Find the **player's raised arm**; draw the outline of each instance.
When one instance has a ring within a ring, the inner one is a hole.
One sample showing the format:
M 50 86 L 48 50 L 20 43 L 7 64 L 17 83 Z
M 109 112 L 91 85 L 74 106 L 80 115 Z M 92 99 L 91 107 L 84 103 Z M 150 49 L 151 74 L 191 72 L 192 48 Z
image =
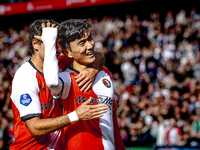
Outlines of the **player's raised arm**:
M 45 46 L 45 52 L 43 69 L 44 77 L 47 85 L 53 92 L 59 96 L 62 95 L 65 99 L 68 89 L 68 83 L 64 82 L 62 78 L 59 78 L 59 68 L 58 64 L 57 53 L 59 53 L 62 51 L 62 47 L 59 46 L 59 43 L 62 39 L 57 36 L 58 34 L 58 26 L 54 26 L 56 25 L 54 24 L 47 23 L 47 28 L 44 23 L 40 26 L 42 26 L 42 36 L 35 36 L 35 38 L 40 40 L 43 41 L 43 42 Z

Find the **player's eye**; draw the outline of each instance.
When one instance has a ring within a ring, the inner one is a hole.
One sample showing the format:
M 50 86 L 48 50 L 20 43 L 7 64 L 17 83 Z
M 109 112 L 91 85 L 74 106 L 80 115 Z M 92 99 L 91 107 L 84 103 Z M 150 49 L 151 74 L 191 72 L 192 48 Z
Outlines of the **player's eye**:
M 80 46 L 84 46 L 85 42 L 86 41 L 81 41 L 79 44 Z

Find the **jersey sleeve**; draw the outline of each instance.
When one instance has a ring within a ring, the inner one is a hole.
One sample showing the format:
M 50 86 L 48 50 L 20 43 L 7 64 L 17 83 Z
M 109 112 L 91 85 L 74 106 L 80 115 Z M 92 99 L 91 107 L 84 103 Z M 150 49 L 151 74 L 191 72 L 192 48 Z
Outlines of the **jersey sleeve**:
M 39 89 L 38 87 L 36 78 L 33 78 L 33 76 L 25 75 L 22 73 L 21 75 L 17 74 L 14 79 L 12 83 L 12 89 L 11 98 L 13 102 L 19 111 L 21 120 L 24 121 L 33 117 L 38 117 L 42 116 L 41 109 L 41 107 L 38 93 Z
M 62 97 L 60 98 L 64 99 L 68 97 L 71 85 L 71 80 L 70 73 L 66 71 L 62 72 L 59 73 L 59 78 L 61 78 L 64 84 L 64 89 L 63 90 Z

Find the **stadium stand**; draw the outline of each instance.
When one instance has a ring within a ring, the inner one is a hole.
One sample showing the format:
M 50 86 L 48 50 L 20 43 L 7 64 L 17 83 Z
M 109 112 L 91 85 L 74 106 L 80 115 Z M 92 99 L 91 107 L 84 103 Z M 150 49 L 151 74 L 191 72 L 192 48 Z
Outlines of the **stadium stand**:
M 92 34 L 95 41 L 95 50 L 103 52 L 106 58 L 105 66 L 111 71 L 115 88 L 115 99 L 118 105 L 117 113 L 119 126 L 122 138 L 127 149 L 140 146 L 154 148 L 155 150 L 167 148 L 171 148 L 182 149 L 186 147 L 189 149 L 200 149 L 200 52 L 200 15 L 195 7 L 188 10 L 179 9 L 176 13 L 169 9 L 161 19 L 159 12 L 151 12 L 148 18 L 140 18 L 139 12 L 134 14 L 127 14 L 123 16 L 113 16 L 105 15 L 101 18 L 95 17 L 87 17 L 92 24 Z M 7 30 L 1 29 L 0 32 L 0 149 L 7 150 L 14 139 L 13 134 L 13 117 L 9 98 L 10 86 L 13 75 L 22 63 L 30 58 L 30 54 L 27 47 L 28 41 L 28 25 L 24 25 L 23 28 L 17 30 L 10 26 Z

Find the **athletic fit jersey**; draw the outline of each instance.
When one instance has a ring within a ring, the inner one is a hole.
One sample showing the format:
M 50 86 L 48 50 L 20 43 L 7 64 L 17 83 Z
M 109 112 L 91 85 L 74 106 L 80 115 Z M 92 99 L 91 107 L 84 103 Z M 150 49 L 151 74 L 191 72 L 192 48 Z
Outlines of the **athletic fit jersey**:
M 87 121 L 81 121 L 75 122 L 65 127 L 66 133 L 65 142 L 66 140 L 66 149 L 69 150 L 115 150 L 114 132 L 113 123 L 113 111 L 117 108 L 116 104 L 114 100 L 114 90 L 109 71 L 104 67 L 96 76 L 95 80 L 91 89 L 87 92 L 81 92 L 74 78 L 78 74 L 67 68 L 66 72 L 69 72 L 68 77 L 65 77 L 65 80 L 68 79 L 68 83 L 70 83 L 69 88 L 69 93 L 67 98 L 62 101 L 64 109 L 65 114 L 69 113 L 73 111 L 90 97 L 92 96 L 93 98 L 90 104 L 91 105 L 105 104 L 108 108 L 108 111 L 100 118 L 94 119 Z M 62 78 L 64 78 L 64 73 Z
M 14 135 L 15 139 L 13 143 L 11 144 L 10 149 L 13 150 L 23 150 L 27 149 L 32 150 L 39 150 L 43 149 L 45 150 L 50 148 L 53 149 L 58 144 L 56 149 L 61 150 L 59 149 L 63 149 L 58 146 L 63 145 L 58 142 L 62 136 L 63 132 L 61 132 L 63 129 L 58 130 L 49 134 L 44 135 L 40 136 L 35 136 L 33 137 L 26 126 L 24 121 L 31 118 L 35 117 L 46 118 L 52 118 L 57 117 L 63 115 L 63 109 L 59 100 L 52 98 L 49 88 L 46 85 L 43 73 L 37 70 L 30 60 L 29 60 L 18 69 L 14 77 L 12 82 L 11 99 L 12 108 L 14 116 Z

